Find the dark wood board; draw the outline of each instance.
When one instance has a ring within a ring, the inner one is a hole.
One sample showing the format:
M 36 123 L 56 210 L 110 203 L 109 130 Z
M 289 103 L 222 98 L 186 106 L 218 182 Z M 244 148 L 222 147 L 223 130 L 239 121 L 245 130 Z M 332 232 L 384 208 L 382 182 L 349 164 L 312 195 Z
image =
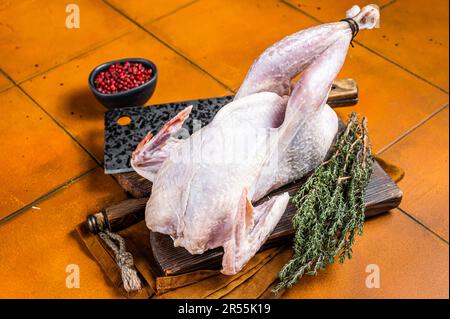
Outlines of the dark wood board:
M 173 247 L 173 241 L 169 236 L 158 233 L 150 232 L 150 239 L 154 257 L 157 265 L 155 271 L 162 276 L 176 275 L 202 269 L 220 269 L 223 252 L 221 248 L 208 251 L 200 255 L 191 255 L 188 251 L 181 247 Z M 376 161 L 374 164 L 374 171 L 366 191 L 365 203 L 366 207 L 365 213 L 366 217 L 371 217 L 390 210 L 398 206 L 402 198 L 402 192 L 395 183 L 384 171 Z M 293 235 L 293 230 L 291 220 L 294 213 L 294 208 L 290 203 L 285 213 L 262 249 L 264 249 L 285 243 L 291 239 Z M 132 194 L 148 197 L 151 191 L 151 183 L 141 178 L 135 173 L 126 173 L 118 178 L 119 183 Z M 289 191 L 291 195 L 295 193 L 303 183 L 304 179 L 281 188 L 268 195 L 269 196 L 277 194 L 282 192 Z
M 157 265 L 155 271 L 163 276 L 180 274 L 201 269 L 216 269 L 220 268 L 223 252 L 221 248 L 208 251 L 201 255 L 191 255 L 183 247 L 174 247 L 172 239 L 168 235 L 150 232 L 150 239 L 154 257 Z M 119 229 L 128 225 L 130 221 L 137 221 L 143 218 L 143 210 L 138 208 L 144 206 L 146 198 L 150 196 L 152 183 L 134 172 L 127 172 L 112 175 L 124 189 L 134 197 L 141 199 L 135 203 L 124 203 L 104 213 L 110 227 Z M 373 175 L 366 191 L 365 206 L 366 204 L 365 216 L 370 217 L 385 212 L 398 206 L 402 197 L 402 192 L 377 163 L 375 163 Z M 294 234 L 291 222 L 294 213 L 294 209 L 290 203 L 285 213 L 262 249 L 279 245 L 290 240 Z M 335 96 L 345 102 L 341 105 L 347 105 L 356 103 L 357 99 L 347 103 L 343 99 L 347 91 L 356 91 L 352 93 L 357 96 L 356 84 L 350 80 L 344 80 L 344 84 L 348 82 L 348 88 L 343 85 L 341 90 L 338 86 L 334 87 Z M 296 192 L 303 183 L 304 179 L 294 183 L 287 185 L 265 197 L 266 198 L 278 193 L 289 191 L 291 195 Z M 344 128 L 344 123 L 340 122 L 340 130 Z

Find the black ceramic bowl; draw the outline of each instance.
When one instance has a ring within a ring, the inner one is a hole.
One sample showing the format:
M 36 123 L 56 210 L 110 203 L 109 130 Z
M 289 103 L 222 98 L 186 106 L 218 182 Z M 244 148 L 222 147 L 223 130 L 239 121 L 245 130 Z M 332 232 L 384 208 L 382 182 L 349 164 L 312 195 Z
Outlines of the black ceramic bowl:
M 99 102 L 108 108 L 116 108 L 136 106 L 141 106 L 145 104 L 153 94 L 157 83 L 158 72 L 155 64 L 148 60 L 140 58 L 127 58 L 125 59 L 116 60 L 104 63 L 98 66 L 90 73 L 88 82 L 93 93 Z M 124 92 L 109 94 L 103 93 L 98 91 L 95 86 L 94 81 L 97 76 L 100 72 L 105 71 L 113 64 L 119 63 L 122 64 L 126 62 L 141 63 L 146 69 L 151 68 L 153 71 L 153 76 L 148 82 Z

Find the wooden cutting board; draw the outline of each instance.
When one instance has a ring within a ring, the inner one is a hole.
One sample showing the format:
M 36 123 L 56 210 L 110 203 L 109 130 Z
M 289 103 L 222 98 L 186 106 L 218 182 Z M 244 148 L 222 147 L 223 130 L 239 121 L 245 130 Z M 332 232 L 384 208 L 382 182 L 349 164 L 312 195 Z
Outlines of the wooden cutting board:
M 166 235 L 150 232 L 150 239 L 154 257 L 156 262 L 155 271 L 161 275 L 176 275 L 200 269 L 216 269 L 220 268 L 223 252 L 221 248 L 208 251 L 201 255 L 191 255 L 183 247 L 174 247 L 172 239 Z M 151 182 L 133 172 L 112 174 L 122 187 L 137 200 L 129 200 L 108 209 L 96 215 L 102 214 L 100 220 L 106 220 L 106 226 L 115 232 L 143 219 L 146 199 L 150 196 L 152 186 Z M 377 163 L 375 163 L 373 175 L 367 188 L 365 201 L 366 209 L 366 218 L 385 212 L 398 206 L 402 197 L 402 192 Z M 294 213 L 294 209 L 290 203 L 285 213 L 262 249 L 287 242 L 293 237 L 293 231 L 291 220 Z M 357 85 L 353 80 L 340 80 L 335 83 L 332 91 L 333 95 L 331 99 L 336 106 L 343 106 L 357 103 Z M 292 196 L 305 181 L 301 180 L 284 187 L 270 194 L 265 198 L 281 192 L 289 191 Z M 105 120 L 109 117 L 111 126 L 116 126 L 111 123 L 121 116 L 129 114 L 134 108 L 120 109 L 120 114 L 109 114 Z M 91 217 L 91 229 L 96 228 L 96 219 Z M 121 171 L 112 162 L 111 170 Z M 213 117 L 210 113 L 205 120 L 205 124 Z M 144 134 L 147 130 L 143 130 L 139 134 Z M 220 101 L 225 98 L 214 99 Z M 139 113 L 138 119 L 143 115 Z M 143 111 L 139 108 L 136 112 Z M 122 136 L 125 132 L 119 132 Z M 343 127 L 342 121 L 339 126 Z M 128 148 L 133 149 L 132 145 Z M 131 153 L 127 150 L 126 154 Z M 107 135 L 105 131 L 105 139 Z
M 192 255 L 182 247 L 173 247 L 173 241 L 169 236 L 158 233 L 150 232 L 150 239 L 153 255 L 156 262 L 154 269 L 160 276 L 176 275 L 202 269 L 220 269 L 223 252 L 221 248 L 208 251 L 200 255 Z M 140 199 L 128 200 L 105 211 L 110 229 L 116 231 L 144 219 L 145 204 L 151 191 L 151 183 L 134 173 L 126 173 L 116 176 L 121 186 L 132 194 L 139 195 Z M 365 217 L 371 217 L 388 211 L 398 206 L 402 198 L 402 192 L 376 161 L 375 161 L 373 174 L 367 187 L 365 201 Z M 292 218 L 295 211 L 293 206 L 289 204 L 284 214 L 271 235 L 262 249 L 264 249 L 289 242 L 293 235 Z M 287 191 L 292 195 L 301 187 L 305 179 L 295 182 L 270 193 L 267 197 Z

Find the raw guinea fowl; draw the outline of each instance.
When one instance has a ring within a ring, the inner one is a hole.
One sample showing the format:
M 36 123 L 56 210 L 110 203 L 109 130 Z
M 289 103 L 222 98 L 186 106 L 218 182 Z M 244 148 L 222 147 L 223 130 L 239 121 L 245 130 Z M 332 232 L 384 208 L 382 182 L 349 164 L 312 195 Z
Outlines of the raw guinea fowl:
M 200 254 L 207 250 L 222 246 L 224 250 L 222 273 L 230 275 L 238 272 L 260 248 L 275 227 L 285 210 L 289 200 L 288 192 L 272 197 L 257 206 L 252 205 L 271 191 L 300 178 L 310 172 L 325 160 L 338 129 L 338 119 L 335 113 L 326 103 L 332 83 L 342 66 L 353 34 L 349 22 L 343 21 L 309 28 L 287 37 L 270 47 L 254 62 L 234 100 L 220 110 L 210 124 L 196 131 L 189 137 L 182 139 L 177 137 L 193 106 L 185 109 L 172 119 L 154 136 L 148 135 L 138 146 L 133 154 L 131 163 L 136 172 L 153 182 L 152 193 L 146 208 L 146 224 L 153 231 L 171 235 L 175 245 L 184 247 L 192 254 Z M 376 6 L 369 5 L 361 9 L 355 5 L 347 13 L 347 18 L 352 18 L 358 25 L 360 30 L 373 28 L 379 20 L 379 12 Z M 291 86 L 292 79 L 301 73 L 300 79 Z

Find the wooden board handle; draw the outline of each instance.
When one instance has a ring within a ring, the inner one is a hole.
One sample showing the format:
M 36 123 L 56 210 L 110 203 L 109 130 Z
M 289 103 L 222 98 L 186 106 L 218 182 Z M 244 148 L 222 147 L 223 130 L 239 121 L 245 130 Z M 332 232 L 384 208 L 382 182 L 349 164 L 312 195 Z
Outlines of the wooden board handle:
M 148 198 L 129 199 L 113 205 L 96 214 L 89 215 L 86 222 L 87 222 L 89 230 L 94 233 L 97 233 L 104 230 L 109 230 L 114 232 L 128 227 L 144 219 L 145 209 Z
M 358 87 L 356 81 L 352 79 L 337 79 L 333 82 L 331 90 L 329 94 L 327 103 L 332 107 L 336 107 L 347 106 L 355 105 L 358 101 Z

